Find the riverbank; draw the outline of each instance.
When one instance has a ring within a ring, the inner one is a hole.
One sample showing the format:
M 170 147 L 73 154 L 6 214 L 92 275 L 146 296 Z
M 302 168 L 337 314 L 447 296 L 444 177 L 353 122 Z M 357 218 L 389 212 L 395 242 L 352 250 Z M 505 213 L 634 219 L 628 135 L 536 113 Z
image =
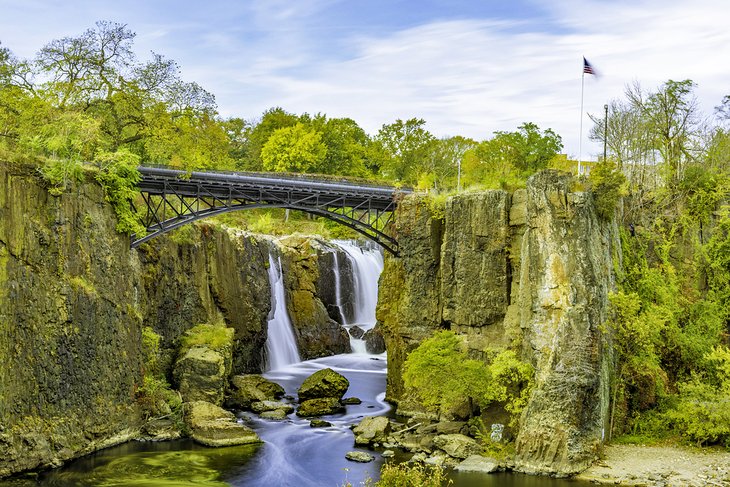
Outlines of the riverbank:
M 667 446 L 611 445 L 605 448 L 601 460 L 575 478 L 601 484 L 656 487 L 685 486 L 691 487 L 710 486 L 730 487 L 730 451 L 718 449 L 703 449 Z

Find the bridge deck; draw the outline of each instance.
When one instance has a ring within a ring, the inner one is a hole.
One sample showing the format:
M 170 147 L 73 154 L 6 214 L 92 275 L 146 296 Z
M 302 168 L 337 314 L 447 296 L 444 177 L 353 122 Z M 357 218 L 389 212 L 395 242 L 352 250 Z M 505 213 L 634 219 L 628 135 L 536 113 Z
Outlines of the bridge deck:
M 142 178 L 138 186 L 148 207 L 145 221 L 149 234 L 138 239 L 133 237 L 133 247 L 160 234 L 197 219 L 239 209 L 262 207 L 275 207 L 297 209 L 329 218 L 352 228 L 378 243 L 391 252 L 397 253 L 397 241 L 384 231 L 397 204 L 398 196 L 410 193 L 411 189 L 406 189 L 337 181 L 329 181 L 292 177 L 230 173 L 192 172 L 156 167 L 139 167 Z M 389 215 L 385 222 L 381 218 L 383 214 Z

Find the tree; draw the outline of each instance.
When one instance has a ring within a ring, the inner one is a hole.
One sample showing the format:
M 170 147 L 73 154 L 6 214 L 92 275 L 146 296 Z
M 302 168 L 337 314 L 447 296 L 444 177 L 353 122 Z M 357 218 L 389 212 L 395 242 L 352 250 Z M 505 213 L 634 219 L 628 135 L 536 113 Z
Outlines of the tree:
M 264 170 L 284 172 L 315 172 L 322 164 L 327 154 L 327 148 L 323 142 L 320 133 L 300 122 L 293 126 L 281 128 L 274 132 L 263 147 L 261 151 Z
M 375 139 L 389 157 L 380 169 L 383 175 L 391 179 L 411 184 L 415 183 L 425 166 L 425 162 L 428 158 L 433 148 L 435 137 L 424 128 L 426 122 L 422 119 L 413 118 L 406 121 L 398 119 L 393 123 L 383 125 L 376 136 Z
M 247 154 L 244 160 L 239 162 L 239 167 L 248 170 L 262 170 L 264 167 L 262 156 L 262 149 L 274 132 L 279 129 L 296 125 L 299 121 L 299 117 L 286 111 L 279 107 L 275 107 L 264 112 L 261 118 L 257 123 L 253 123 L 251 128 L 247 133 Z

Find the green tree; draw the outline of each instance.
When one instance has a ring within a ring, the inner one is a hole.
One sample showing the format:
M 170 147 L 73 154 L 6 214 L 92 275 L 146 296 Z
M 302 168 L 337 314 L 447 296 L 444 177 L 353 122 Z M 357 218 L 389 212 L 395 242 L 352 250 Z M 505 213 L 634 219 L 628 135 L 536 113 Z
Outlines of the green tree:
M 272 171 L 287 172 L 314 172 L 322 165 L 327 154 L 327 148 L 323 142 L 320 133 L 300 122 L 293 126 L 278 129 L 271 136 L 261 150 L 261 154 L 264 169 Z
M 425 168 L 425 163 L 429 158 L 433 148 L 435 137 L 425 129 L 425 120 L 413 118 L 405 121 L 398 119 L 393 124 L 386 124 L 382 126 L 375 138 L 376 142 L 382 147 L 384 153 L 388 156 L 380 168 L 382 174 L 387 178 L 413 185 Z
M 299 117 L 286 111 L 279 107 L 275 107 L 265 111 L 261 118 L 257 123 L 253 123 L 250 129 L 246 131 L 247 135 L 246 140 L 246 157 L 238 163 L 240 169 L 257 171 L 265 169 L 262 157 L 262 149 L 274 132 L 279 129 L 296 125 L 299 121 Z

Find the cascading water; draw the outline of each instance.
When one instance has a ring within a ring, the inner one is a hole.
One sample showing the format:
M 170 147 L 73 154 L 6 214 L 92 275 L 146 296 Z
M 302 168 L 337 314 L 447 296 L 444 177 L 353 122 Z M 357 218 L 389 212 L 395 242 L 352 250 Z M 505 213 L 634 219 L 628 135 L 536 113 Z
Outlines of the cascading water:
M 271 308 L 268 318 L 268 333 L 265 345 L 267 357 L 267 370 L 276 370 L 301 361 L 298 350 L 291 322 L 286 307 L 286 302 L 280 256 L 273 256 L 273 248 L 269 255 L 269 266 L 268 273 L 271 292 Z
M 361 247 L 349 241 L 336 241 L 335 243 L 345 252 L 352 265 L 353 290 L 355 298 L 352 321 L 343 323 L 345 326 L 356 325 L 365 331 L 371 329 L 376 323 L 375 309 L 377 304 L 378 286 L 378 280 L 383 268 L 383 255 L 377 247 Z M 366 353 L 365 342 L 361 339 L 351 338 L 351 346 L 354 353 Z M 340 283 L 336 278 L 337 296 L 341 294 L 339 289 Z M 337 305 L 340 306 L 339 297 Z

